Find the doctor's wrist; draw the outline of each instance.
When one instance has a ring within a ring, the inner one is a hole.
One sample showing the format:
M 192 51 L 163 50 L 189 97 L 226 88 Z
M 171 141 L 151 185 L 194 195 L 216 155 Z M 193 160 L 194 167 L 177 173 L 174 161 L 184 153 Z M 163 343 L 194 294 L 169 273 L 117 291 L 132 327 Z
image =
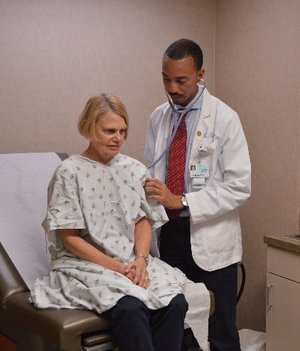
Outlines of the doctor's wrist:
M 185 207 L 182 202 L 182 195 L 174 195 L 174 197 L 172 205 L 173 205 L 171 209 L 170 207 L 171 210 L 176 209 L 176 210 L 179 209 L 183 209 Z

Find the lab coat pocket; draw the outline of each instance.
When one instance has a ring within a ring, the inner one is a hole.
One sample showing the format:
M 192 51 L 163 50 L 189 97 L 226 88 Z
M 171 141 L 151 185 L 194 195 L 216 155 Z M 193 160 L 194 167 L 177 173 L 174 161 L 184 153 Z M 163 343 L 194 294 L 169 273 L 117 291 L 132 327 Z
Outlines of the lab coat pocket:
M 197 152 L 197 157 L 191 160 L 190 165 L 190 177 L 192 178 L 193 190 L 197 190 L 199 184 L 201 183 L 200 188 L 203 188 L 203 186 L 208 185 L 215 175 L 217 167 L 218 153 L 218 145 L 217 141 L 207 142 L 203 141 L 198 147 Z M 202 182 L 200 181 L 202 177 Z
M 224 254 L 227 252 L 231 252 L 236 246 L 239 239 L 240 226 L 237 218 L 238 214 L 234 211 L 230 213 L 222 216 L 218 218 L 211 221 L 207 225 L 207 234 L 205 237 L 204 244 L 207 252 L 213 254 Z
M 218 143 L 215 139 L 215 141 L 208 143 L 201 143 L 198 148 L 198 162 L 201 164 L 208 166 L 210 170 L 210 174 L 212 174 L 214 169 L 215 169 L 215 161 L 217 160 L 218 156 Z
M 212 141 L 214 142 L 202 142 L 198 147 L 198 153 L 200 158 L 213 154 L 216 149 L 216 141 Z

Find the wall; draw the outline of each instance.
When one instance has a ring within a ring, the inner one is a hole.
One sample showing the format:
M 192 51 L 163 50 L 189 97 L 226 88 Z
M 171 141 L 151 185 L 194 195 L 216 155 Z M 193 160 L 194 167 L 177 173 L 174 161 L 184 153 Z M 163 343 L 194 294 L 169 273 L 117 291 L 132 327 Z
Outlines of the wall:
M 263 235 L 280 235 L 298 231 L 299 189 L 299 161 L 300 111 L 299 107 L 300 95 L 300 75 L 299 71 L 300 53 L 300 2 L 296 0 L 253 0 L 249 1 L 227 0 L 217 1 L 216 16 L 216 94 L 238 111 L 248 139 L 252 163 L 253 174 L 252 181 L 253 194 L 250 200 L 241 210 L 244 250 L 244 261 L 247 273 L 247 281 L 245 291 L 239 305 L 239 327 L 264 330 L 265 326 L 265 246 L 263 242 Z
M 185 2 L 178 0 L 45 0 L 0 0 L 0 123 L 0 153 L 12 152 L 55 151 L 73 153 L 82 151 L 87 142 L 77 134 L 76 127 L 77 119 L 86 102 L 89 97 L 102 92 L 109 92 L 119 96 L 127 106 L 131 119 L 128 141 L 122 151 L 142 160 L 146 126 L 150 112 L 159 104 L 165 100 L 161 77 L 161 61 L 164 50 L 173 41 L 182 37 L 189 37 L 201 43 L 206 55 L 207 80 L 210 88 L 214 90 L 214 73 L 215 61 L 214 56 L 215 2 L 204 0 L 189 0 Z
M 0 123 L 0 152 L 57 151 L 80 152 L 87 143 L 79 138 L 76 129 L 77 118 L 88 97 L 103 91 L 112 92 L 123 99 L 131 116 L 129 138 L 123 151 L 142 160 L 145 130 L 149 114 L 156 105 L 165 100 L 161 82 L 161 59 L 163 51 L 169 43 L 181 37 L 188 37 L 200 43 L 203 48 L 205 56 L 206 81 L 209 89 L 237 110 L 241 118 L 249 142 L 253 171 L 253 196 L 241 210 L 241 215 L 244 241 L 244 261 L 247 272 L 247 281 L 245 291 L 238 307 L 238 326 L 264 331 L 265 257 L 264 235 L 288 233 L 298 231 L 299 187 L 299 96 L 299 20 L 300 2 L 296 0 L 253 0 L 249 1 L 229 0 L 188 0 L 184 2 L 177 0 L 88 0 L 84 1 L 76 0 L 0 0 Z

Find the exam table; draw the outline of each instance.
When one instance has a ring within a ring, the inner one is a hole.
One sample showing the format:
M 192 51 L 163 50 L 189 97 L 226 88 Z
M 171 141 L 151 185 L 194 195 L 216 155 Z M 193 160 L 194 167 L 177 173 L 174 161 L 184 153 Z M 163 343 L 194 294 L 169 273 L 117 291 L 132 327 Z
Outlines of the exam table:
M 46 213 L 46 206 L 47 186 L 55 169 L 67 155 L 51 153 L 26 153 L 22 154 L 0 154 L 0 165 L 1 169 L 0 180 L 0 295 L 0 333 L 14 342 L 18 351 L 95 351 L 116 350 L 110 331 L 110 324 L 105 317 L 88 310 L 49 309 L 41 310 L 35 308 L 29 301 L 30 287 L 35 279 L 48 274 L 50 262 L 49 255 L 46 251 L 45 235 L 41 223 Z M 214 310 L 212 293 L 211 296 L 212 302 L 210 312 Z

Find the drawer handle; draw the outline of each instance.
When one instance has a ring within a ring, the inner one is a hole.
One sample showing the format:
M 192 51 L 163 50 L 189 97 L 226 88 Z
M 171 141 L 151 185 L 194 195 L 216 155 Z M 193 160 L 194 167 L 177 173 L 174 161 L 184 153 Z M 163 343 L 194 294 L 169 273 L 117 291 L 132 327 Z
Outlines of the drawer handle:
M 266 308 L 269 310 L 272 306 L 272 304 L 270 302 L 270 292 L 273 286 L 272 284 L 268 284 L 266 288 Z

